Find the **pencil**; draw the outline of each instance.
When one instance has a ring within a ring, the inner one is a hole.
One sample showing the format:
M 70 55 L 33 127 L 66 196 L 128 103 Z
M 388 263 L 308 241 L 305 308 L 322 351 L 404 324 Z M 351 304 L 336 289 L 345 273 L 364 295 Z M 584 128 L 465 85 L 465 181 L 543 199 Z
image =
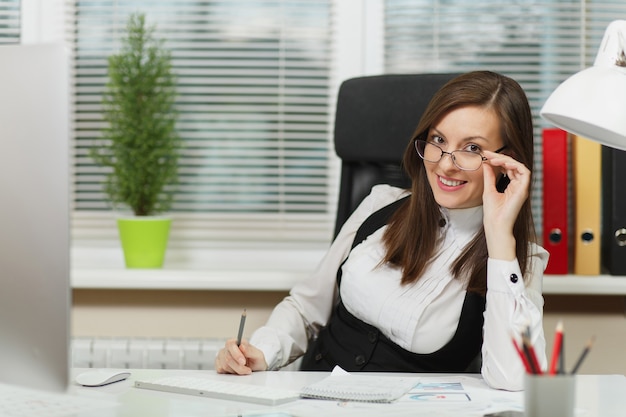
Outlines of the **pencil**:
M 511 339 L 514 346 L 524 366 L 527 373 L 532 373 L 532 370 L 528 362 L 526 355 L 522 351 L 516 339 L 512 335 Z
M 522 336 L 523 350 L 527 357 L 531 370 L 533 374 L 542 374 L 542 371 L 536 356 L 534 349 L 530 340 L 526 335 Z
M 559 359 L 558 370 L 558 374 L 564 374 L 565 372 L 565 357 L 564 359 L 565 351 L 565 337 L 563 333 L 561 336 Z
M 557 363 L 559 363 L 559 359 L 561 354 L 561 347 L 563 332 L 563 325 L 562 321 L 559 321 L 556 327 L 555 335 L 551 360 L 549 371 L 550 374 L 553 375 L 557 373 Z
M 241 317 L 240 322 L 237 339 L 237 346 L 239 346 L 241 344 L 243 333 L 245 323 L 246 319 L 246 309 L 244 309 L 242 314 Z
M 592 336 L 587 343 L 576 363 L 573 368 L 571 373 L 574 374 L 577 372 L 581 365 L 591 348 L 594 342 L 596 336 Z

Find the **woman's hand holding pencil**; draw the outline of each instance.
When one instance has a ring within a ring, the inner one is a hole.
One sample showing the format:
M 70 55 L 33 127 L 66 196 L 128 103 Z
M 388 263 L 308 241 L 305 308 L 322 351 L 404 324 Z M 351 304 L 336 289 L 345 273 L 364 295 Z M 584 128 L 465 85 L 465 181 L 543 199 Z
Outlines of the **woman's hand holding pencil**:
M 217 354 L 215 360 L 215 368 L 218 373 L 227 373 L 245 375 L 252 373 L 254 371 L 260 371 L 267 370 L 268 366 L 263 352 L 243 339 L 243 332 L 246 319 L 246 310 L 244 310 L 241 316 L 237 337 L 228 340 L 223 348 Z

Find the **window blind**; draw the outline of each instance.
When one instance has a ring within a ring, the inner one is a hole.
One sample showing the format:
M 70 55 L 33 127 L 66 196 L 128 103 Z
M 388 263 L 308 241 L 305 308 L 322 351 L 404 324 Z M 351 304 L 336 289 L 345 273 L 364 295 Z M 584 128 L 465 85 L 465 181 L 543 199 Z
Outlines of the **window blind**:
M 626 18 L 626 4 L 623 0 L 603 1 L 579 0 L 575 1 L 553 0 L 542 1 L 522 0 L 514 2 L 494 1 L 434 0 L 385 0 L 385 72 L 462 72 L 480 69 L 488 69 L 508 75 L 518 81 L 526 91 L 533 112 L 535 129 L 535 174 L 532 195 L 532 207 L 538 235 L 542 234 L 542 198 L 541 129 L 548 125 L 539 117 L 539 111 L 550 93 L 566 78 L 585 67 L 592 65 L 606 27 L 613 20 Z
M 263 239 L 330 240 L 336 200 L 336 171 L 331 141 L 331 109 L 334 98 L 330 96 L 331 42 L 331 1 L 290 1 L 234 0 L 212 1 L 177 0 L 145 1 L 120 0 L 114 1 L 80 0 L 69 2 L 70 40 L 74 46 L 74 207 L 73 224 L 74 236 L 99 238 L 116 235 L 110 210 L 101 183 L 106 171 L 95 165 L 88 155 L 88 150 L 102 129 L 101 98 L 106 79 L 107 55 L 117 52 L 129 15 L 134 12 L 145 13 L 148 24 L 156 26 L 155 37 L 164 40 L 171 53 L 178 86 L 178 131 L 184 142 L 179 173 L 180 181 L 171 215 L 174 219 L 172 239 Z
M 20 39 L 20 0 L 0 0 L 0 44 L 8 44 L 19 43 Z

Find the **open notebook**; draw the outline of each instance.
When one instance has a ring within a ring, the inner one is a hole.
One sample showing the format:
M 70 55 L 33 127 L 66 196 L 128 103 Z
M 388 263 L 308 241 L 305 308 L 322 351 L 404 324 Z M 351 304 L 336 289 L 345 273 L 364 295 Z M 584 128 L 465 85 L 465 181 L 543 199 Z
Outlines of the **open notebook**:
M 336 366 L 330 376 L 322 380 L 304 387 L 301 391 L 302 398 L 311 398 L 344 401 L 377 402 L 381 402 L 385 403 L 392 402 L 401 397 L 409 391 L 419 382 L 419 378 L 402 376 L 378 376 L 355 374 L 351 374 Z

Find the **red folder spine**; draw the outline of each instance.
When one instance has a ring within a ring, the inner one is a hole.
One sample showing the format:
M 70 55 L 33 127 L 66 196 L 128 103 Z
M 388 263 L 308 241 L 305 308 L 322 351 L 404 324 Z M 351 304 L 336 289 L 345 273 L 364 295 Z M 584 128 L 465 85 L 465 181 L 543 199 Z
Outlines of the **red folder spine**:
M 568 244 L 569 240 L 568 231 L 568 136 L 566 131 L 556 128 L 543 129 L 543 245 L 550 255 L 545 274 L 567 274 L 569 270 Z

